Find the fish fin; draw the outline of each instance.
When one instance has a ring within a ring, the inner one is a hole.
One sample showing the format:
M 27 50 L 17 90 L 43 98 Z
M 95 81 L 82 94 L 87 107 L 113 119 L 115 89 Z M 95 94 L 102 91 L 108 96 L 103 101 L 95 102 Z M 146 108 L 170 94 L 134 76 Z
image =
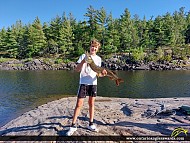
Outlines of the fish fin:
M 97 73 L 97 77 L 99 78 L 101 74 L 102 73 Z
M 119 78 L 119 79 L 116 80 L 116 84 L 118 87 L 120 83 L 123 82 L 124 82 L 124 80 Z
M 112 73 L 116 74 L 115 70 L 114 72 L 113 70 Z
M 114 78 L 112 77 L 108 77 L 111 79 L 109 80 L 114 80 Z

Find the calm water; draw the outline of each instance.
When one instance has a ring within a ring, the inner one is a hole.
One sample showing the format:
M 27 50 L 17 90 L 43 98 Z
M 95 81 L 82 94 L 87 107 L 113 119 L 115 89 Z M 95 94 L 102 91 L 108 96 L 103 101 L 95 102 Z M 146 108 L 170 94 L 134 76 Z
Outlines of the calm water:
M 63 97 L 70 96 L 75 96 L 77 92 L 78 88 L 79 73 L 71 71 L 0 71 L 0 127 L 9 121 L 20 115 L 25 112 L 30 110 L 40 105 Z M 118 87 L 116 86 L 114 81 L 112 81 L 107 78 L 98 78 L 98 96 L 129 98 L 154 98 L 165 97 L 163 98 L 172 97 L 190 97 L 190 71 L 120 71 L 116 73 L 126 81 Z

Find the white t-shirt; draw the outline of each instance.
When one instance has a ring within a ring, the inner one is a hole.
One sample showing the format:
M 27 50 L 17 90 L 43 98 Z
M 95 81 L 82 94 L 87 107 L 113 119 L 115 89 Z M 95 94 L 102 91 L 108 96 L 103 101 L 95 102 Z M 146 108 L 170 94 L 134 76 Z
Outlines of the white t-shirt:
M 89 65 L 86 64 L 88 63 L 84 63 L 81 70 L 80 75 L 80 84 L 95 85 L 97 85 L 97 79 L 96 72 L 95 72 L 91 69 Z M 101 58 L 97 55 L 92 56 L 91 54 L 91 56 L 94 62 L 97 66 L 101 67 Z M 81 63 L 81 61 L 85 58 L 85 54 L 84 54 L 80 56 L 77 62 L 77 63 Z

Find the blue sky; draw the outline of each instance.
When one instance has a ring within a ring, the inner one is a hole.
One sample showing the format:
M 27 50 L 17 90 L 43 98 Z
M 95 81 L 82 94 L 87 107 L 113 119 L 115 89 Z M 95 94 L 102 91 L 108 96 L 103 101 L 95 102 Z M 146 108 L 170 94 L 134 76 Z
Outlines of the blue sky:
M 130 12 L 132 17 L 136 14 L 141 18 L 146 15 L 146 19 L 150 19 L 151 16 L 157 17 L 159 15 L 163 15 L 167 12 L 174 13 L 174 11 L 179 11 L 179 7 L 185 7 L 185 12 L 190 12 L 190 0 L 0 0 L 0 30 L 4 27 L 6 28 L 16 23 L 17 20 L 21 20 L 25 24 L 32 23 L 37 16 L 38 16 L 42 23 L 45 22 L 49 22 L 51 19 L 56 17 L 57 15 L 62 16 L 64 11 L 67 15 L 71 12 L 75 18 L 82 21 L 85 19 L 84 15 L 87 11 L 87 9 L 91 4 L 94 9 L 98 10 L 102 7 L 104 7 L 107 13 L 112 12 L 113 18 L 119 18 L 123 14 L 125 9 L 128 8 L 129 12 Z

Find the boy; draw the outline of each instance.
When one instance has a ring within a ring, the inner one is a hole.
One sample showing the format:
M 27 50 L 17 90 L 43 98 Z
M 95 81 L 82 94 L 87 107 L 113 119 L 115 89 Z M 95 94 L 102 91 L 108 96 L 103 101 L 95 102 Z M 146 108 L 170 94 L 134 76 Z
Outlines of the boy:
M 89 67 L 85 61 L 86 57 L 84 53 L 83 56 L 82 54 L 77 62 L 78 63 L 76 69 L 77 72 L 80 72 L 80 83 L 77 95 L 77 101 L 72 122 L 72 124 L 69 130 L 66 134 L 68 136 L 70 136 L 77 130 L 76 123 L 77 118 L 80 112 L 80 110 L 83 105 L 84 98 L 86 98 L 86 96 L 89 96 L 88 105 L 89 103 L 89 115 L 90 119 L 89 120 L 89 124 L 88 129 L 92 131 L 98 132 L 98 131 L 97 127 L 93 124 L 94 112 L 94 106 L 95 98 L 97 95 L 97 74 Z M 92 40 L 90 44 L 90 55 L 97 66 L 101 66 L 101 58 L 97 55 L 96 54 L 98 51 L 100 47 L 100 43 L 96 40 Z M 107 70 L 103 70 L 101 75 L 99 76 L 101 77 L 105 76 L 107 74 Z

